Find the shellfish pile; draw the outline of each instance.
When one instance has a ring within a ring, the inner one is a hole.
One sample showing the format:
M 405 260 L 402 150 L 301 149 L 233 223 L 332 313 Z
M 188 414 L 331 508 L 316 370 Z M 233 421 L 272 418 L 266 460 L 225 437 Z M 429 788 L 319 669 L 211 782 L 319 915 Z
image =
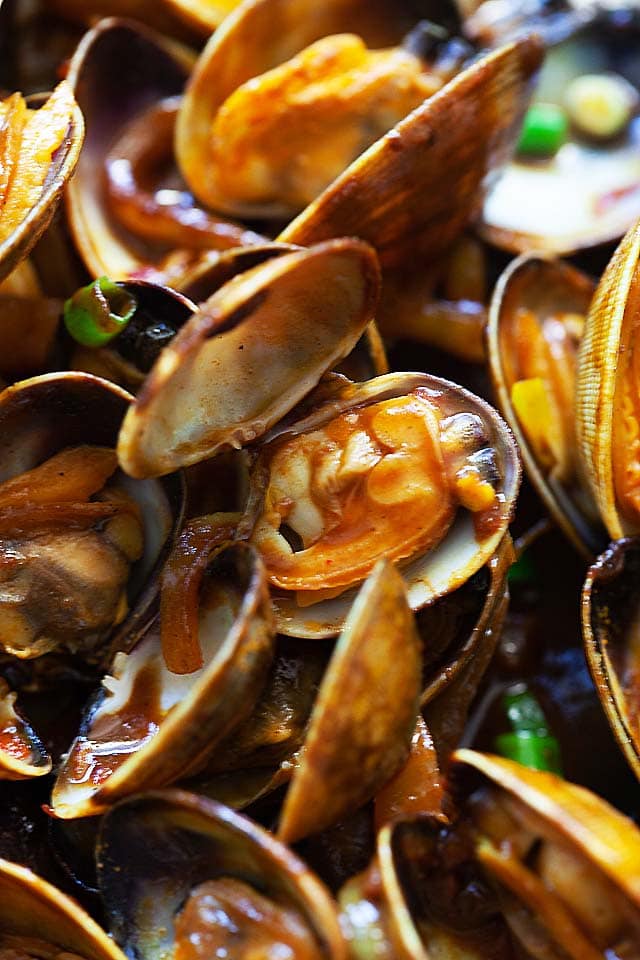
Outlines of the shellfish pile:
M 492 0 L 223 0 L 0 2 L 0 467 L 0 958 L 354 960 L 637 958 L 640 954 L 639 716 L 640 410 L 635 344 L 640 306 L 640 20 L 634 4 Z

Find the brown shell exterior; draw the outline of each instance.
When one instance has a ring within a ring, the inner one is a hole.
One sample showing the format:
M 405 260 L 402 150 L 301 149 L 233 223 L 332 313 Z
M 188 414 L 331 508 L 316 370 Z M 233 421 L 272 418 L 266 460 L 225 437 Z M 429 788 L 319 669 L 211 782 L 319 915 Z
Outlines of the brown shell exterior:
M 481 209 L 488 174 L 507 160 L 530 96 L 529 82 L 541 61 L 542 48 L 537 38 L 528 38 L 499 48 L 465 70 L 370 147 L 281 233 L 278 240 L 304 245 L 340 235 L 356 235 L 374 244 L 384 267 L 437 256 Z
M 39 938 L 89 960 L 125 960 L 125 956 L 117 945 L 75 901 L 25 867 L 5 860 L 0 860 L 0 931 L 20 936 Z
M 588 315 L 579 356 L 576 407 L 578 450 L 583 470 L 602 519 L 612 539 L 618 539 L 626 535 L 636 532 L 620 514 L 616 501 L 612 463 L 612 439 L 614 403 L 619 350 L 625 312 L 640 253 L 640 220 L 627 233 L 616 250 L 599 283 Z

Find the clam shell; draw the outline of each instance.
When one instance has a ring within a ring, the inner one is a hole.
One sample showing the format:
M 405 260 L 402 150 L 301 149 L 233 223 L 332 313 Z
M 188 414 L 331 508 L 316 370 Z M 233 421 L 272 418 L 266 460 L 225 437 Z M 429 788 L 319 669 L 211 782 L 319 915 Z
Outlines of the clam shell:
M 0 859 L 0 933 L 8 933 L 27 938 L 37 937 L 88 960 L 125 960 L 125 956 L 115 943 L 75 901 L 25 867 Z
M 83 115 L 80 106 L 75 105 L 67 132 L 61 145 L 55 153 L 40 198 L 17 227 L 0 245 L 0 282 L 8 276 L 30 252 L 49 225 L 62 195 L 63 189 L 73 173 L 78 162 L 85 132 Z M 29 107 L 42 106 L 48 95 L 39 95 L 28 100 Z
M 439 255 L 479 211 L 491 172 L 505 162 L 514 144 L 528 99 L 530 81 L 541 60 L 541 47 L 537 38 L 527 38 L 493 51 L 467 68 L 364 152 L 278 236 L 278 240 L 305 245 L 339 235 L 356 235 L 376 246 L 383 267 L 394 266 L 419 258 L 425 260 Z
M 346 960 L 347 952 L 338 922 L 336 907 L 325 887 L 294 853 L 250 820 L 215 802 L 185 792 L 174 790 L 144 794 L 121 803 L 106 814 L 98 847 L 99 880 L 106 911 L 115 937 L 129 955 L 139 956 L 141 960 L 159 960 L 171 953 L 173 942 L 173 917 L 193 887 L 204 881 L 220 877 L 237 877 L 280 903 L 295 907 L 313 933 L 322 956 L 330 960 Z M 154 896 L 148 896 L 152 884 Z
M 119 653 L 100 693 L 88 707 L 79 737 L 73 743 L 58 776 L 52 795 L 52 813 L 64 819 L 95 814 L 134 791 L 168 784 L 199 769 L 217 744 L 251 712 L 265 681 L 273 652 L 273 629 L 268 590 L 262 564 L 256 552 L 245 544 L 236 544 L 214 556 L 210 565 L 214 594 L 202 589 L 199 628 L 205 666 L 183 677 L 169 672 L 163 664 L 157 625 L 153 626 L 128 656 Z
M 209 263 L 203 262 L 188 271 L 180 281 L 180 289 L 184 295 L 197 302 L 205 300 L 233 277 L 260 264 L 273 257 L 300 249 L 293 245 L 274 242 L 257 244 L 247 247 L 239 247 L 216 253 Z M 375 320 L 371 320 L 366 329 L 349 355 L 337 366 L 336 371 L 343 374 L 353 380 L 362 380 L 388 372 L 389 366 L 383 341 Z
M 113 222 L 105 203 L 103 178 L 96 175 L 96 170 L 102 168 L 106 154 L 116 137 L 126 124 L 157 101 L 181 93 L 187 76 L 186 66 L 168 49 L 166 41 L 140 23 L 110 18 L 101 21 L 85 35 L 71 59 L 68 78 L 87 120 L 85 144 L 79 159 L 75 177 L 71 182 L 66 197 L 67 214 L 73 238 L 88 270 L 94 276 L 107 275 L 114 280 L 125 278 L 146 266 L 154 257 L 151 251 Z
M 133 397 L 111 382 L 81 372 L 71 371 L 43 375 L 16 383 L 0 394 L 0 482 L 27 471 L 64 448 L 89 443 L 115 448 L 122 417 Z M 130 644 L 148 625 L 153 615 L 152 607 L 157 595 L 157 576 L 183 518 L 185 497 L 184 482 L 181 476 L 174 475 L 162 481 L 133 482 L 125 477 L 123 484 L 141 509 L 145 543 L 143 557 L 132 566 L 128 589 L 130 608 L 128 615 L 111 636 L 111 649 L 120 649 L 127 638 Z
M 278 205 L 252 207 L 231 205 L 216 187 L 215 178 L 207 161 L 209 131 L 218 109 L 238 86 L 289 59 L 313 42 L 327 35 L 355 31 L 371 46 L 389 46 L 399 43 L 416 18 L 409 10 L 385 0 L 327 0 L 320 6 L 309 0 L 249 0 L 236 8 L 216 31 L 203 51 L 189 80 L 176 125 L 176 154 L 179 167 L 195 195 L 212 208 L 245 216 L 285 216 L 290 212 Z M 203 183 L 200 173 L 206 169 L 211 179 Z M 332 236 L 346 235 L 335 232 Z
M 504 497 L 500 520 L 490 535 L 476 539 L 471 514 L 461 510 L 443 541 L 431 551 L 406 563 L 401 571 L 407 585 L 409 603 L 412 610 L 418 610 L 459 587 L 491 559 L 501 541 L 510 518 L 520 482 L 520 467 L 516 445 L 507 426 L 492 407 L 463 388 L 442 379 L 419 373 L 392 373 L 361 384 L 348 386 L 296 423 L 281 423 L 265 437 L 265 443 L 289 433 L 303 433 L 319 428 L 339 414 L 349 409 L 404 395 L 419 387 L 427 388 L 432 400 L 449 416 L 463 411 L 472 412 L 480 417 L 498 455 L 498 466 L 501 476 L 500 492 Z M 351 587 L 335 599 L 322 600 L 304 608 L 299 606 L 294 596 L 288 596 L 281 590 L 273 599 L 278 630 L 286 635 L 315 638 L 337 635 L 343 627 L 348 612 L 357 591 Z
M 400 575 L 388 561 L 381 560 L 363 585 L 350 612 L 319 691 L 301 756 L 285 799 L 278 834 L 285 842 L 292 842 L 340 821 L 372 797 L 380 786 L 393 775 L 408 753 L 418 709 L 421 668 L 421 644 L 407 603 L 405 585 Z
M 117 449 L 122 468 L 133 476 L 157 476 L 207 458 L 224 449 L 248 444 L 272 426 L 316 385 L 324 373 L 351 350 L 373 316 L 379 290 L 379 275 L 374 252 L 358 240 L 343 239 L 276 257 L 232 279 L 205 302 L 164 351 L 151 372 L 123 424 Z
M 586 315 L 595 289 L 591 279 L 570 265 L 540 253 L 520 256 L 510 264 L 499 278 L 492 297 L 487 333 L 490 370 L 493 386 L 500 409 L 515 435 L 527 474 L 556 523 L 582 553 L 591 556 L 603 546 L 604 532 L 597 523 L 595 506 L 584 488 L 576 489 L 581 481 L 576 476 L 570 486 L 538 461 L 516 414 L 511 397 L 513 382 L 508 369 L 513 366 L 506 354 L 509 346 L 508 331 L 519 309 L 533 311 L 540 328 L 546 319 L 565 312 Z
M 588 665 L 601 703 L 616 739 L 635 775 L 640 779 L 640 713 L 638 709 L 638 619 L 637 588 L 640 570 L 640 543 L 635 539 L 627 539 L 611 544 L 608 548 L 589 569 L 582 592 L 582 631 Z
M 601 798 L 582 787 L 564 780 L 554 774 L 529 768 L 504 758 L 465 749 L 455 751 L 452 760 L 452 774 L 458 787 L 480 781 L 488 782 L 522 804 L 524 810 L 536 818 L 545 834 L 567 844 L 578 852 L 591 865 L 603 874 L 624 897 L 636 912 L 640 907 L 640 832 L 633 822 Z
M 488 242 L 512 253 L 535 251 L 564 255 L 619 239 L 640 214 L 640 154 L 638 150 L 640 118 L 635 116 L 625 131 L 609 142 L 587 142 L 572 130 L 555 156 L 531 163 L 518 159 L 510 163 L 490 191 L 485 201 L 479 231 Z M 626 77 L 637 87 L 640 77 L 636 68 L 636 53 L 640 39 L 640 24 L 634 21 L 631 9 L 616 22 L 615 13 L 609 21 L 597 16 L 608 4 L 593 3 L 576 12 L 576 29 L 549 47 L 540 75 L 536 100 L 558 104 L 563 104 L 566 88 L 574 78 L 583 74 L 613 72 Z M 586 17 L 586 23 L 580 23 L 580 14 Z
M 489 582 L 480 614 L 464 643 L 454 647 L 441 671 L 431 679 L 422 692 L 421 702 L 423 715 L 435 744 L 440 762 L 443 768 L 451 752 L 460 742 L 469 717 L 470 708 L 499 641 L 509 601 L 507 575 L 514 558 L 511 536 L 507 533 L 486 568 Z M 430 638 L 425 631 L 425 643 Z M 466 589 L 466 583 L 460 590 Z
M 624 517 L 619 508 L 614 487 L 612 456 L 614 408 L 619 360 L 621 353 L 623 332 L 638 311 L 638 259 L 640 255 L 640 220 L 627 233 L 614 253 L 599 283 L 588 315 L 579 355 L 576 406 L 578 449 L 584 474 L 603 522 L 612 540 L 638 532 L 636 525 Z

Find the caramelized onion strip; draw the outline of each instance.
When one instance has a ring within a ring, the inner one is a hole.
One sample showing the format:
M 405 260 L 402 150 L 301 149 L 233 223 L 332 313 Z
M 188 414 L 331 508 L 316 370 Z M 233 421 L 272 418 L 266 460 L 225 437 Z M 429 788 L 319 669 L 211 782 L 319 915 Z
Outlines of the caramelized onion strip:
M 203 666 L 203 659 L 198 637 L 198 597 L 204 573 L 213 552 L 234 538 L 239 518 L 239 514 L 212 514 L 190 520 L 185 526 L 168 559 L 161 576 L 161 639 L 163 655 L 167 668 L 175 674 L 189 674 Z

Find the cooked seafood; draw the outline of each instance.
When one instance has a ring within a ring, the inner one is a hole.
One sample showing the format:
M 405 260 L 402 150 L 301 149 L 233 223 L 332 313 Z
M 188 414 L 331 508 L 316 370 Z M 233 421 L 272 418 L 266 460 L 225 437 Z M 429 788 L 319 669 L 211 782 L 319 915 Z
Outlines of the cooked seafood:
M 532 0 L 543 38 L 492 36 L 481 50 L 483 4 L 376 0 L 243 0 L 199 53 L 177 45 L 174 13 L 205 37 L 207 12 L 190 0 L 140 1 L 130 11 L 143 21 L 111 19 L 95 24 L 69 59 L 68 81 L 85 115 L 88 134 L 67 201 L 24 261 L 18 225 L 0 273 L 19 267 L 1 286 L 0 375 L 9 380 L 58 369 L 0 393 L 0 854 L 33 863 L 111 923 L 111 955 L 194 960 L 211 955 L 354 959 L 630 957 L 638 953 L 637 835 L 627 820 L 581 789 L 488 754 L 454 752 L 463 743 L 561 767 L 629 811 L 638 805 L 637 784 L 616 747 L 582 661 L 575 614 L 585 558 L 605 544 L 582 474 L 601 508 L 612 475 L 618 530 L 629 531 L 635 464 L 633 377 L 638 233 L 631 231 L 591 299 L 606 252 L 592 249 L 576 268 L 537 254 L 508 266 L 486 306 L 506 258 L 479 238 L 473 222 L 517 140 L 521 155 L 603 130 L 611 136 L 588 148 L 613 154 L 636 130 L 631 99 L 618 109 L 610 90 L 602 127 L 584 107 L 604 86 L 597 77 L 571 88 L 569 121 L 561 104 L 524 115 L 543 49 L 599 15 L 569 13 Z M 583 603 L 586 645 L 605 709 L 632 765 L 637 762 L 634 645 L 637 544 L 615 544 L 589 576 Z M 84 938 L 66 937 L 66 919 L 25 933 L 26 880 L 19 878 L 20 900 L 0 896 L 0 952 L 104 957 L 83 917 Z M 25 72 L 23 37 L 11 47 L 18 4 L 0 3 L 0 70 L 6 90 Z M 487 351 L 500 398 L 545 503 L 527 491 L 514 516 L 520 477 L 517 443 L 485 397 Z M 59 16 L 90 17 L 121 2 L 37 1 L 55 28 Z M 582 556 L 558 539 L 534 542 L 545 506 L 563 520 Z M 43 202 L 77 129 L 74 110 L 37 192 Z M 634 18 L 619 10 L 606 26 L 630 37 Z M 392 373 L 375 327 L 382 315 Z M 611 201 L 618 213 L 635 199 L 627 193 Z M 3 930 L 5 908 L 23 928 Z M 503 639 L 509 584 L 515 597 Z M 56 920 L 46 895 L 41 915 Z M 597 450 L 615 450 L 603 468 Z
M 268 443 L 263 445 L 253 473 L 252 490 L 242 533 L 246 533 L 263 553 L 271 582 L 280 591 L 274 596 L 280 631 L 302 636 L 330 635 L 340 629 L 352 594 L 344 593 L 362 580 L 378 557 L 385 555 L 402 562 L 411 608 L 417 610 L 464 582 L 492 556 L 505 531 L 519 480 L 519 468 L 512 441 L 502 424 L 480 400 L 444 381 L 418 374 L 390 374 L 362 384 L 343 386 L 298 422 L 273 431 Z
M 488 332 L 488 355 L 492 379 L 500 408 L 514 431 L 528 474 L 553 517 L 581 552 L 592 555 L 603 545 L 604 534 L 598 521 L 596 508 L 586 487 L 578 461 L 575 396 L 579 347 L 594 289 L 591 279 L 568 264 L 544 255 L 533 254 L 520 256 L 506 268 L 495 287 L 490 310 Z
M 31 110 L 18 92 L 0 103 L 0 280 L 5 279 L 29 252 L 50 222 L 64 186 L 76 167 L 84 135 L 83 118 L 68 84 L 63 81 L 39 109 Z

